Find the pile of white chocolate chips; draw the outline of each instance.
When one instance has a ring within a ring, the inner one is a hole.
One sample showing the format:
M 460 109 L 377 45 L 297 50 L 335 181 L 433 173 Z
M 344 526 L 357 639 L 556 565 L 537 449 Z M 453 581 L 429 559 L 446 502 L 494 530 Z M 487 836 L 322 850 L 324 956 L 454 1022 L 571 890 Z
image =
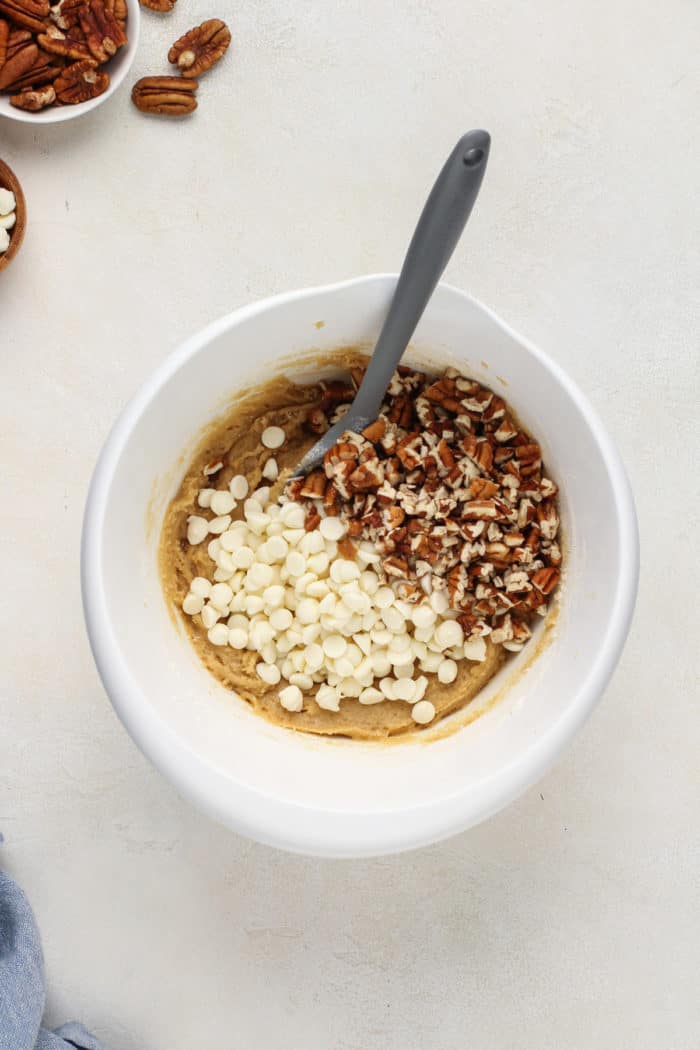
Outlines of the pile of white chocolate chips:
M 10 230 L 14 227 L 16 219 L 16 202 L 14 193 L 10 190 L 0 187 L 0 254 L 4 253 L 9 248 L 10 242 Z
M 555 483 L 542 476 L 539 446 L 514 423 L 501 397 L 450 369 L 437 381 L 404 367 L 396 372 L 378 419 L 361 435 L 347 432 L 325 457 L 323 469 L 289 484 L 275 501 L 266 485 L 250 493 L 247 478 L 237 474 L 224 491 L 204 486 L 198 494 L 199 508 L 210 513 L 189 516 L 186 537 L 192 545 L 208 542 L 212 578 L 194 577 L 182 606 L 185 615 L 199 618 L 211 645 L 258 652 L 257 674 L 267 687 L 278 687 L 280 704 L 289 712 L 302 711 L 306 693 L 324 710 L 337 712 L 344 698 L 355 697 L 364 705 L 396 700 L 410 704 L 416 724 L 429 724 L 435 716 L 435 706 L 424 697 L 432 675 L 445 685 L 456 680 L 459 660 L 482 661 L 486 654 L 485 638 L 517 652 L 531 635 L 532 618 L 543 615 L 560 576 L 561 553 L 556 540 L 559 525 Z M 363 375 L 355 369 L 352 383 L 327 383 L 321 405 L 310 410 L 306 426 L 318 435 L 343 413 Z M 273 484 L 279 473 L 274 453 L 287 439 L 281 427 L 270 426 L 260 436 L 267 454 L 262 476 Z M 242 517 L 232 518 L 242 502 Z

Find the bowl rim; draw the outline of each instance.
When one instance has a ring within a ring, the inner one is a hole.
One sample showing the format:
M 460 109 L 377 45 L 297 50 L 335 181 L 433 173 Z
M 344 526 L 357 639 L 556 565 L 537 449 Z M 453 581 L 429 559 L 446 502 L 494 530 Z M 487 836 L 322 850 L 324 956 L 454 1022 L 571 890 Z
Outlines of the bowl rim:
M 10 105 L 0 107 L 0 117 L 19 123 L 33 124 L 37 126 L 62 123 L 87 114 L 112 97 L 119 89 L 131 70 L 137 53 L 141 26 L 141 10 L 139 0 L 126 0 L 128 12 L 128 41 L 123 50 L 125 59 L 119 69 L 117 77 L 113 77 L 110 69 L 110 83 L 106 90 L 97 97 L 75 105 L 52 106 L 34 113 L 15 108 Z M 10 96 L 0 93 L 0 101 L 8 100 Z
M 145 755 L 182 792 L 218 821 L 255 840 L 293 852 L 331 857 L 362 857 L 399 852 L 436 842 L 487 819 L 533 785 L 552 765 L 593 709 L 614 671 L 630 627 L 636 598 L 639 570 L 638 526 L 632 491 L 617 450 L 585 395 L 557 363 L 500 319 L 491 309 L 455 286 L 441 283 L 440 288 L 478 309 L 537 359 L 575 402 L 601 453 L 614 495 L 615 520 L 621 549 L 612 610 L 604 641 L 564 712 L 506 768 L 501 768 L 463 791 L 402 810 L 343 811 L 325 810 L 265 795 L 213 769 L 166 725 L 148 703 L 143 703 L 139 687 L 123 660 L 112 631 L 101 574 L 103 519 L 111 485 L 123 449 L 134 427 L 171 376 L 214 339 L 237 324 L 291 302 L 305 298 L 335 295 L 363 285 L 394 285 L 398 276 L 387 272 L 279 294 L 238 308 L 189 337 L 154 370 L 122 411 L 107 438 L 95 466 L 86 501 L 81 544 L 81 589 L 87 633 L 102 683 L 122 723 Z

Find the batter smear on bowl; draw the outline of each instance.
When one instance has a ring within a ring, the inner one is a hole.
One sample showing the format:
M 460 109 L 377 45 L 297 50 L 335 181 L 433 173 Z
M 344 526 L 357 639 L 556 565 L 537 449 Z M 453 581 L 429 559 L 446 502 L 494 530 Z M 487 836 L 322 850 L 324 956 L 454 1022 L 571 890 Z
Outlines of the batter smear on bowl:
M 520 425 L 501 396 L 451 368 L 436 376 L 403 366 L 395 373 L 377 419 L 360 434 L 348 432 L 327 452 L 322 468 L 301 479 L 290 476 L 306 450 L 345 413 L 362 379 L 366 357 L 349 353 L 335 359 L 343 377 L 307 385 L 279 377 L 247 396 L 207 434 L 166 514 L 159 550 L 165 594 L 181 612 L 196 650 L 210 671 L 270 721 L 310 733 L 384 739 L 430 724 L 470 702 L 511 655 L 527 645 L 537 618 L 545 615 L 562 571 L 556 484 L 544 474 L 540 446 Z

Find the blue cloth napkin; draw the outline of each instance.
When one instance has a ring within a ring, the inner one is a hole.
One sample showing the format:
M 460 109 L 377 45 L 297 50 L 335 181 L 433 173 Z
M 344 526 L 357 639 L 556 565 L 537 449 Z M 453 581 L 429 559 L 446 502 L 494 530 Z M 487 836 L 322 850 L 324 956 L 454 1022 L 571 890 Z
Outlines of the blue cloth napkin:
M 32 910 L 23 892 L 5 872 L 0 871 L 0 1050 L 99 1050 L 104 1050 L 104 1046 L 81 1025 L 74 1022 L 68 1023 L 53 1031 L 40 1027 L 45 1001 L 44 967 L 40 938 Z

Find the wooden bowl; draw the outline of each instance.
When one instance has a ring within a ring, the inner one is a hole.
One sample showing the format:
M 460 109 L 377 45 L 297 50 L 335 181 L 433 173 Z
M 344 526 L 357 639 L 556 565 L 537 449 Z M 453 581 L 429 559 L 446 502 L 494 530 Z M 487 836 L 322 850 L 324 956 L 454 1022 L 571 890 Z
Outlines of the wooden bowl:
M 4 270 L 18 253 L 23 240 L 26 224 L 26 204 L 23 192 L 19 182 L 12 170 L 0 159 L 0 187 L 12 191 L 16 200 L 16 219 L 14 227 L 8 231 L 10 236 L 10 243 L 6 252 L 0 254 L 0 271 Z

